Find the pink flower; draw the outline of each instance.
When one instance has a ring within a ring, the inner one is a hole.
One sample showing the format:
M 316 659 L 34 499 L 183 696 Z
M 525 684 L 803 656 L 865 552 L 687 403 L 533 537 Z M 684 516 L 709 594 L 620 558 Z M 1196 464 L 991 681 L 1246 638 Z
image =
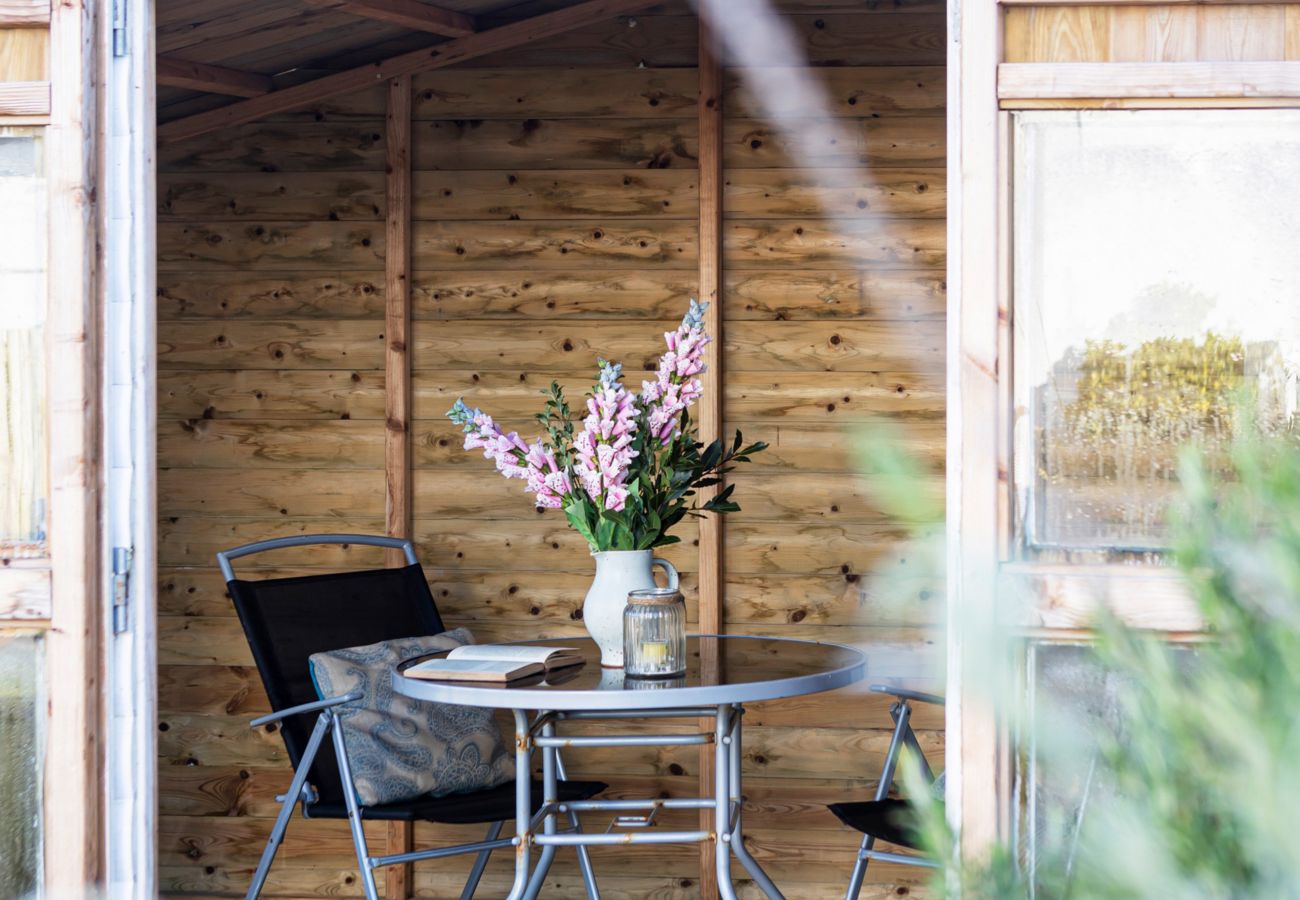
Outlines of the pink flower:
M 554 452 L 539 439 L 528 448 L 526 455 L 527 467 L 528 489 L 537 496 L 537 506 L 547 508 L 562 508 L 565 496 L 572 493 L 572 485 L 568 472 L 559 468 Z
M 572 492 L 567 473 L 558 468 L 553 452 L 539 440 L 531 447 L 515 432 L 503 433 L 490 416 L 476 408 L 471 409 L 459 399 L 447 415 L 455 423 L 462 426 L 465 436 L 465 450 L 483 448 L 485 457 L 494 461 L 497 469 L 504 477 L 526 479 L 528 483 L 527 489 L 536 495 L 538 507 L 557 508 L 563 506 L 563 497 Z
M 589 497 L 603 508 L 618 511 L 623 510 L 628 494 L 625 483 L 630 465 L 638 454 L 631 447 L 637 431 L 637 410 L 634 397 L 620 384 L 622 365 L 613 365 L 601 360 L 600 383 L 587 401 L 588 414 L 584 420 L 584 429 L 574 438 L 574 448 L 577 456 L 576 475 Z
M 648 412 L 647 420 L 650 433 L 666 445 L 679 433 L 681 413 L 695 403 L 701 395 L 702 388 L 699 376 L 707 369 L 702 360 L 704 347 L 712 340 L 703 331 L 703 315 L 708 306 L 692 299 L 690 308 L 676 332 L 664 333 L 667 352 L 661 357 L 654 382 L 643 382 L 641 398 Z

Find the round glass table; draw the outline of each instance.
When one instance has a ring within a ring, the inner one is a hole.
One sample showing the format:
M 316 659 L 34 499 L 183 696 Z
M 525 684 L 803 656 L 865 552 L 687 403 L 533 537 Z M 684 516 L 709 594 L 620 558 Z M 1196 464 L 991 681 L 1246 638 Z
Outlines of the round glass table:
M 866 678 L 867 658 L 861 651 L 841 645 L 779 638 L 704 635 L 688 638 L 688 670 L 683 677 L 665 679 L 635 678 L 620 670 L 600 668 L 600 651 L 589 638 L 519 641 L 523 644 L 572 648 L 583 655 L 585 663 L 507 685 L 425 680 L 405 677 L 402 671 L 429 656 L 403 661 L 394 672 L 393 689 L 416 700 L 512 710 L 515 725 L 516 789 L 515 878 L 508 900 L 537 897 L 558 847 L 576 847 L 589 898 L 599 897 L 586 846 L 648 843 L 712 843 L 720 895 L 731 900 L 737 896 L 729 872 L 733 853 L 770 899 L 783 896 L 745 847 L 741 823 L 743 705 L 748 702 L 801 696 L 844 687 Z M 590 747 L 670 747 L 715 745 L 713 796 L 558 802 L 558 783 L 565 775 L 559 749 Z M 711 718 L 713 726 L 693 733 L 560 735 L 558 730 L 570 721 Z M 669 831 L 650 828 L 661 809 L 713 810 L 712 830 Z M 583 833 L 577 817 L 580 812 L 607 812 L 615 816 L 604 833 Z M 535 812 L 531 797 L 533 751 L 541 754 L 543 797 Z M 542 849 L 535 867 L 532 862 L 532 847 Z M 569 824 L 561 829 L 560 816 Z

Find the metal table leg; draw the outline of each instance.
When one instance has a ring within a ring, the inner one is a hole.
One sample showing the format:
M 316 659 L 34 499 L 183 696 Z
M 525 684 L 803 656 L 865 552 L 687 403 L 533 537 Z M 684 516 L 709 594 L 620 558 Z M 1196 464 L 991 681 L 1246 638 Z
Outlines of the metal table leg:
M 583 835 L 579 830 L 560 835 L 556 820 L 562 812 L 574 820 L 575 810 L 558 804 L 558 782 L 561 772 L 554 721 L 543 722 L 537 742 L 532 738 L 527 711 L 515 711 L 516 731 L 516 876 L 507 900 L 537 900 L 559 846 L 576 846 L 581 853 L 587 844 L 624 843 L 613 834 Z M 770 900 L 784 900 L 783 895 L 745 847 L 742 824 L 742 705 L 729 703 L 714 707 L 715 776 L 713 797 L 682 800 L 679 804 L 696 804 L 688 808 L 714 808 L 715 871 L 721 900 L 739 900 L 731 876 L 731 858 L 733 853 Z M 541 817 L 541 835 L 535 838 L 531 831 L 530 763 L 533 747 L 541 743 L 544 811 Z M 709 839 L 704 831 L 648 835 L 626 836 L 626 843 L 657 843 Z M 634 745 L 652 745 L 683 741 L 676 734 L 638 737 Z M 594 801 L 573 805 L 593 809 L 630 809 L 636 806 L 620 806 L 614 801 Z M 588 897 L 596 891 L 586 860 L 581 855 Z M 531 848 L 540 839 L 546 838 L 536 867 L 532 867 Z M 629 738 L 611 738 L 625 743 L 614 744 L 623 747 Z
M 557 748 L 550 746 L 541 747 L 543 774 L 543 802 L 546 812 L 543 818 L 543 833 L 549 835 L 556 834 L 556 819 L 555 808 L 558 803 Z M 545 845 L 542 849 L 539 861 L 534 869 L 523 896 L 525 900 L 534 900 L 540 892 L 558 849 L 555 845 Z M 552 738 L 555 734 L 555 725 L 550 719 L 543 724 L 541 735 Z
M 522 900 L 528 886 L 530 870 L 531 835 L 530 824 L 532 815 L 530 791 L 531 787 L 531 753 L 533 745 L 527 711 L 514 710 L 515 730 L 515 762 L 516 766 L 515 819 L 516 836 L 515 841 L 515 874 L 513 884 L 507 900 Z
M 730 866 L 731 853 L 729 847 L 731 842 L 730 825 L 731 814 L 730 803 L 730 757 L 726 740 L 732 729 L 733 710 L 730 704 L 717 706 L 715 720 L 715 786 L 714 795 L 715 873 L 720 897 L 724 900 L 738 900 L 731 877 Z
M 783 895 L 749 852 L 744 842 L 742 826 L 742 730 L 743 708 L 737 703 L 734 708 L 733 722 L 728 745 L 730 801 L 734 806 L 734 823 L 731 827 L 730 838 L 731 850 L 770 900 L 784 900 Z
M 583 879 L 587 900 L 601 900 L 594 871 L 587 847 L 580 844 L 575 847 Z M 575 833 L 582 833 L 581 824 L 577 814 L 573 809 L 568 808 L 566 814 L 570 826 Z M 567 780 L 567 775 L 561 755 L 557 749 L 555 760 L 557 776 L 562 780 Z

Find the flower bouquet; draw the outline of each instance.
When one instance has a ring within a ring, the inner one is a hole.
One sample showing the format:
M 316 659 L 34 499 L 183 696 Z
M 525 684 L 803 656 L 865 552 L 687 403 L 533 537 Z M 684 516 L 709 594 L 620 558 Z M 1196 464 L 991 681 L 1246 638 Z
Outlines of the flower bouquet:
M 643 382 L 639 396 L 622 385 L 622 365 L 599 360 L 599 377 L 586 399 L 586 415 L 579 424 L 559 384 L 552 382 L 538 422 L 546 435 L 528 443 L 515 432 L 504 433 L 489 415 L 458 400 L 447 416 L 465 431 L 465 449 L 482 449 L 504 477 L 524 480 L 538 507 L 562 509 L 570 525 L 584 537 L 597 561 L 597 577 L 584 608 L 584 620 L 602 648 L 604 663 L 621 656 L 621 611 L 628 590 L 653 586 L 652 562 L 670 570 L 670 584 L 675 584 L 675 573 L 665 561 L 651 559 L 651 549 L 680 541 L 669 531 L 686 516 L 739 511 L 730 484 L 700 504 L 697 500 L 699 489 L 719 484 L 735 463 L 745 462 L 768 446 L 763 441 L 745 445 L 739 430 L 729 443 L 720 439 L 706 446 L 700 442 L 688 410 L 701 395 L 702 355 L 709 338 L 702 324 L 706 305 L 693 300 L 678 330 L 665 334 L 667 349 L 659 361 L 655 380 Z M 608 597 L 612 612 L 602 610 L 599 619 L 618 615 L 619 653 L 613 653 L 597 631 L 609 623 L 593 621 L 594 592 Z

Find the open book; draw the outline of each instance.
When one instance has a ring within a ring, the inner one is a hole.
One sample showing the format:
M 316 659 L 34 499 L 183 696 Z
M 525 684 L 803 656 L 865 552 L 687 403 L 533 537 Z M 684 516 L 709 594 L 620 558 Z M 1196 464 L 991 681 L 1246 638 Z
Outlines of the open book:
M 403 671 L 406 676 L 429 680 L 489 682 L 507 682 L 583 663 L 585 659 L 571 647 L 549 647 L 518 645 L 485 644 L 461 646 L 438 658 L 426 660 Z

